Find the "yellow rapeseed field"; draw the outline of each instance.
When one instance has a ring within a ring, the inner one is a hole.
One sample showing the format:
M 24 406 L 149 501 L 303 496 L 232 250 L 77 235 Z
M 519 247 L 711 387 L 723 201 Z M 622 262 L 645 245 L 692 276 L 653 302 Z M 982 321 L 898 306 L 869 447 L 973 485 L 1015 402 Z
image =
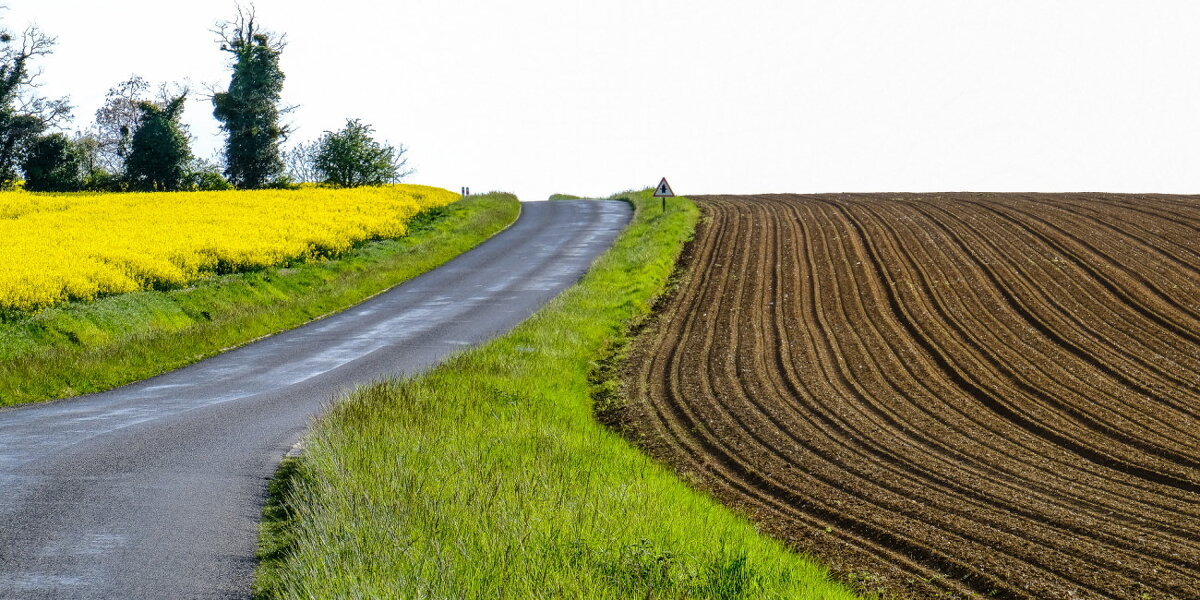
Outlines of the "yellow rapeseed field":
M 258 268 L 339 254 L 361 241 L 403 236 L 409 219 L 423 209 L 446 205 L 458 199 L 459 195 L 443 189 L 416 185 L 397 185 L 371 188 L 108 194 L 37 194 L 22 192 L 0 192 L 0 309 L 30 311 L 69 301 L 147 289 L 176 287 L 212 274 Z

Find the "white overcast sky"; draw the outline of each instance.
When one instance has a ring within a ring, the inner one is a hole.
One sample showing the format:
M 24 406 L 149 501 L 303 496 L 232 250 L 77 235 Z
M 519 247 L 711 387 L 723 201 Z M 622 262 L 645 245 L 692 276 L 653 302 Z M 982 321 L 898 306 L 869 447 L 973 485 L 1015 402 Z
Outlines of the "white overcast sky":
M 666 175 L 677 193 L 876 191 L 1200 191 L 1200 3 L 1189 1 L 924 0 L 712 1 L 605 0 L 597 1 L 336 0 L 257 0 L 258 19 L 269 29 L 287 34 L 285 102 L 299 106 L 292 116 L 296 140 L 309 140 L 355 116 L 375 126 L 380 137 L 406 145 L 418 173 L 409 180 L 453 189 L 506 190 L 532 201 L 556 192 L 597 195 L 653 185 Z M 155 82 L 189 80 L 199 92 L 206 83 L 228 84 L 228 67 L 210 29 L 235 11 L 233 0 L 0 0 L 10 7 L 0 18 L 12 30 L 34 23 L 60 40 L 54 54 L 40 61 L 44 94 L 72 96 L 78 129 L 88 125 L 107 88 L 135 73 Z M 211 156 L 220 144 L 209 102 L 198 97 L 187 109 L 199 156 Z

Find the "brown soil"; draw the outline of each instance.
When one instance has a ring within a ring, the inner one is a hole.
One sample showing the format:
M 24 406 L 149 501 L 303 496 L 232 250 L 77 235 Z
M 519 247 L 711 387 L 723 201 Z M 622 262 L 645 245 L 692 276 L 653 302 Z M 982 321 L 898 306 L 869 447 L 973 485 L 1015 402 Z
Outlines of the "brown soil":
M 1087 194 L 836 194 L 696 197 L 712 222 L 696 234 L 682 286 L 640 338 L 628 366 L 620 425 L 632 439 L 796 548 L 818 555 L 847 581 L 904 597 L 1200 599 L 1200 197 Z

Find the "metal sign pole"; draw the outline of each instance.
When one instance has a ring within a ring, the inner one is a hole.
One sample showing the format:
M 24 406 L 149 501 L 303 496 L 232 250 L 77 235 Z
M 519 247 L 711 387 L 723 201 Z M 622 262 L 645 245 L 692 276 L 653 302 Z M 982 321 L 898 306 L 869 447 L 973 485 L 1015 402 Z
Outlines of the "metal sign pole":
M 658 185 L 655 189 L 653 196 L 662 198 L 662 212 L 666 213 L 666 202 L 668 197 L 673 197 L 674 195 L 673 191 L 667 181 L 665 177 L 663 177 Z

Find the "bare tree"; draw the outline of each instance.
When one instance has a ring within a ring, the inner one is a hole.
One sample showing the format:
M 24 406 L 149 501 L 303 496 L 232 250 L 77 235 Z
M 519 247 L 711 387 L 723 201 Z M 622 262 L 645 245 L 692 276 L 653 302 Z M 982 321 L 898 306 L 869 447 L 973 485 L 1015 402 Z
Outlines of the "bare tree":
M 394 152 L 391 159 L 390 164 L 393 173 L 391 179 L 392 183 L 398 183 L 403 179 L 416 173 L 416 169 L 408 166 L 407 148 L 402 144 L 397 144 L 394 148 Z
M 68 98 L 51 99 L 36 95 L 37 80 L 42 71 L 30 69 L 32 59 L 50 54 L 57 40 L 34 27 L 29 27 L 18 38 L 6 29 L 0 29 L 0 188 L 10 187 L 17 178 L 16 166 L 28 145 L 48 127 L 60 124 L 69 118 L 71 109 Z
M 133 134 L 138 126 L 141 112 L 138 108 L 139 103 L 145 101 L 144 95 L 150 89 L 150 84 L 143 78 L 137 75 L 133 75 L 128 79 L 109 89 L 105 97 L 105 102 L 95 113 L 94 133 L 98 145 L 96 161 L 99 167 L 111 173 L 119 173 L 123 170 L 125 160 L 129 153 Z
M 189 95 L 191 90 L 189 84 L 176 82 L 160 83 L 153 101 L 146 97 L 152 85 L 139 75 L 134 74 L 128 79 L 119 83 L 108 90 L 104 103 L 96 112 L 94 124 L 87 135 L 93 138 L 96 148 L 95 165 L 111 174 L 121 175 L 131 148 L 133 135 L 138 129 L 143 113 L 139 107 L 142 102 L 149 102 L 163 109 L 176 98 Z M 179 127 L 191 144 L 195 142 L 186 124 L 180 123 Z
M 99 162 L 101 142 L 95 132 L 89 131 L 76 131 L 72 139 L 81 156 L 81 167 L 85 175 L 91 174 L 101 167 Z
M 321 181 L 322 177 L 316 166 L 316 160 L 320 145 L 318 141 L 296 143 L 291 149 L 283 151 L 282 155 L 288 177 L 292 182 L 299 183 L 307 182 L 312 183 Z

